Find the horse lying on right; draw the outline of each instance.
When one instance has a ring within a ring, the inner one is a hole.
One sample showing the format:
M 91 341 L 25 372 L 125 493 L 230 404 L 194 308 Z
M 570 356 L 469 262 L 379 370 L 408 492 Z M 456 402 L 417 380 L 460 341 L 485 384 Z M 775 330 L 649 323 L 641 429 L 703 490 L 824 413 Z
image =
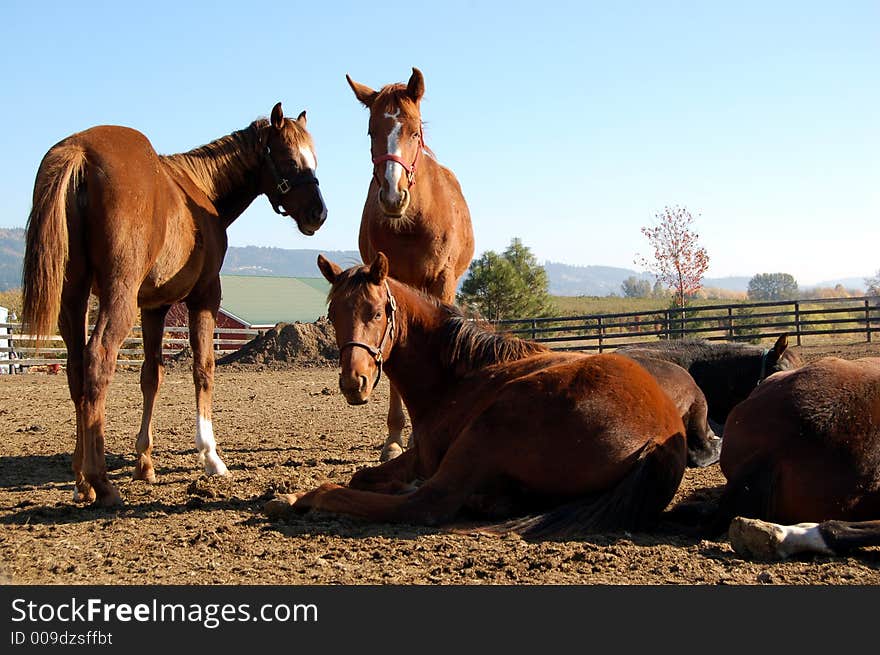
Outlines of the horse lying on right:
M 880 545 L 880 361 L 880 357 L 849 360 L 827 357 L 796 370 L 778 373 L 767 378 L 751 395 L 732 410 L 727 420 L 720 461 L 727 482 L 714 523 L 722 529 L 735 517 L 728 533 L 736 551 L 759 557 L 785 557 L 800 551 L 834 553 L 865 545 Z

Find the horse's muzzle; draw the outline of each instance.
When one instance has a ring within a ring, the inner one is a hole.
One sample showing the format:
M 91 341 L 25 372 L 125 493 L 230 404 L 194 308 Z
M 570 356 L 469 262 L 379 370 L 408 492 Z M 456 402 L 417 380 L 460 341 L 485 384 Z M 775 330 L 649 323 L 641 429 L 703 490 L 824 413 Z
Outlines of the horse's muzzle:
M 365 375 L 356 375 L 352 374 L 346 375 L 340 373 L 339 378 L 339 388 L 349 405 L 362 405 L 367 403 L 372 390 L 369 378 Z
M 401 218 L 409 205 L 410 197 L 409 192 L 405 189 L 400 191 L 396 198 L 390 199 L 381 187 L 378 192 L 378 197 L 379 205 L 384 214 L 391 218 Z
M 312 236 L 323 224 L 326 220 L 327 216 L 327 211 L 326 207 L 322 205 L 321 207 L 308 212 L 304 212 L 295 218 L 299 231 L 306 236 Z

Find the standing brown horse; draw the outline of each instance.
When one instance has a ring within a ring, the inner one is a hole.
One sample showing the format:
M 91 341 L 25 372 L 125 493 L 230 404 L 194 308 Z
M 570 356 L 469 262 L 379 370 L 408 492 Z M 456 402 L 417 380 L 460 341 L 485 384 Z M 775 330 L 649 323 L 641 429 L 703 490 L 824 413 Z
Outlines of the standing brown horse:
M 217 453 L 211 418 L 214 360 L 211 341 L 221 295 L 219 273 L 227 246 L 226 228 L 261 194 L 266 194 L 277 213 L 294 217 L 302 234 L 311 235 L 323 224 L 327 212 L 315 178 L 316 158 L 303 111 L 296 120 L 285 118 L 278 102 L 270 117 L 189 152 L 160 157 L 143 134 L 127 127 L 99 126 L 70 136 L 48 150 L 38 170 L 28 225 L 24 266 L 24 320 L 32 334 L 49 335 L 56 321 L 67 347 L 67 377 L 76 415 L 76 446 L 73 458 L 76 500 L 112 505 L 122 502 L 117 489 L 108 481 L 104 451 L 105 394 L 114 372 L 119 348 L 135 321 L 137 309 L 141 308 L 144 353 L 141 380 L 144 402 L 134 478 L 154 482 L 151 418 L 156 394 L 163 375 L 162 344 L 165 317 L 171 305 L 183 299 L 188 307 L 197 411 L 195 443 L 206 473 L 222 475 L 228 471 Z M 100 305 L 91 337 L 87 335 L 89 290 L 97 295 Z
M 795 370 L 777 373 L 766 379 L 749 397 L 733 409 L 727 421 L 720 462 L 727 481 L 714 523 L 720 532 L 736 516 L 761 521 L 737 521 L 731 528 L 731 539 L 745 551 L 782 557 L 808 545 L 859 546 L 858 538 L 873 538 L 873 543 L 880 543 L 880 384 L 880 358 L 866 358 L 849 361 L 828 356 Z M 816 523 L 827 521 L 869 521 L 860 528 L 845 529 L 838 523 L 823 531 Z M 782 524 L 803 524 L 785 530 L 763 524 L 762 520 Z
M 329 313 L 340 349 L 340 389 L 353 406 L 367 402 L 383 368 L 406 402 L 413 422 L 414 445 L 396 459 L 357 472 L 347 488 L 329 483 L 301 496 L 287 495 L 268 502 L 265 511 L 270 515 L 311 508 L 347 514 L 375 521 L 439 524 L 451 521 L 464 508 L 498 519 L 535 511 L 539 515 L 493 528 L 516 531 L 530 538 L 560 538 L 602 529 L 640 529 L 655 521 L 674 495 L 685 470 L 686 445 L 680 412 L 645 369 L 624 356 L 552 352 L 542 345 L 495 333 L 462 316 L 454 307 L 388 277 L 389 261 L 379 252 L 370 265 L 344 270 L 320 256 L 317 263 L 331 285 Z M 409 486 L 414 480 L 425 480 L 416 490 Z
M 425 145 L 419 105 L 426 89 L 422 73 L 415 67 L 407 84 L 390 84 L 376 91 L 345 76 L 357 99 L 370 110 L 369 126 L 373 172 L 362 215 L 359 237 L 359 248 L 363 262 L 370 262 L 380 250 L 389 258 L 392 277 L 429 293 L 446 303 L 454 302 L 457 282 L 468 267 L 474 252 L 474 239 L 469 210 L 456 177 L 450 170 L 439 164 Z M 401 454 L 403 446 L 402 433 L 406 421 L 400 396 L 392 383 L 388 419 L 388 435 L 380 459 L 385 461 Z

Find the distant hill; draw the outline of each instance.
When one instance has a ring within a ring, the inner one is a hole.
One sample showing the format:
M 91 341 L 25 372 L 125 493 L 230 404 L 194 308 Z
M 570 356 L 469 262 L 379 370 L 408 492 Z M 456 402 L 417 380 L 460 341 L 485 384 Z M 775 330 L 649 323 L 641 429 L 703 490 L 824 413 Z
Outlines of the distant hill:
M 303 277 L 319 277 L 316 261 L 318 253 L 323 254 L 344 267 L 360 263 L 360 253 L 351 250 L 331 251 L 304 249 L 296 250 L 259 246 L 233 247 L 228 249 L 221 272 L 225 274 Z M 621 295 L 621 283 L 630 276 L 654 282 L 654 278 L 651 274 L 626 268 L 596 265 L 578 266 L 548 261 L 543 265 L 549 278 L 550 294 L 560 296 L 596 296 Z M 0 228 L 0 291 L 21 287 L 21 270 L 24 252 L 25 232 L 23 228 Z M 741 292 L 746 292 L 750 277 L 705 278 L 704 287 Z M 848 289 L 864 289 L 864 278 L 845 278 L 801 287 L 802 291 L 817 288 L 833 288 L 839 284 Z
M 544 265 L 549 281 L 549 290 L 551 295 L 570 296 L 605 296 L 613 294 L 621 295 L 621 283 L 630 276 L 648 280 L 653 284 L 654 279 L 652 275 L 625 268 L 595 265 L 583 266 L 577 266 L 548 261 Z
M 0 228 L 0 292 L 13 288 L 19 288 L 21 284 L 22 264 L 24 255 L 25 237 L 25 230 L 21 228 Z
M 233 246 L 228 249 L 221 272 L 226 274 L 304 277 L 321 277 L 317 265 L 317 257 L 320 253 L 345 268 L 361 262 L 360 252 L 354 251 L 331 251 L 300 249 L 294 250 L 271 247 L 260 247 L 256 246 L 238 247 Z

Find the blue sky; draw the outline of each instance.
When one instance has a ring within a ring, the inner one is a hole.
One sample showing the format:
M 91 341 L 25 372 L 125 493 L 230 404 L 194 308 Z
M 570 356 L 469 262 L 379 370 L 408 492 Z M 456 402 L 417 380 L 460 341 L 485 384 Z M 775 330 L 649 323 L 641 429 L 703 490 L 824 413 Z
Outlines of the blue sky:
M 74 2 L 0 3 L 0 125 L 4 126 L 0 162 L 0 227 L 25 226 L 35 172 L 46 149 L 70 133 L 101 123 L 129 125 L 147 134 L 160 154 L 184 151 L 246 126 L 280 100 L 289 116 L 306 109 L 317 150 L 321 185 L 329 210 L 328 222 L 315 236 L 307 239 L 259 198 L 229 231 L 230 244 L 325 249 L 356 249 L 359 220 L 371 172 L 366 113 L 345 83 L 345 74 L 373 87 L 408 79 L 412 65 L 423 70 L 427 91 L 422 107 L 427 145 L 459 178 L 472 212 L 477 252 L 502 249 L 519 236 L 541 261 L 632 267 L 635 254 L 650 252 L 639 229 L 667 204 L 690 208 L 710 258 L 709 277 L 785 271 L 804 285 L 832 278 L 867 276 L 880 268 L 880 83 L 880 2 L 487 2 L 482 0 L 434 2 Z

